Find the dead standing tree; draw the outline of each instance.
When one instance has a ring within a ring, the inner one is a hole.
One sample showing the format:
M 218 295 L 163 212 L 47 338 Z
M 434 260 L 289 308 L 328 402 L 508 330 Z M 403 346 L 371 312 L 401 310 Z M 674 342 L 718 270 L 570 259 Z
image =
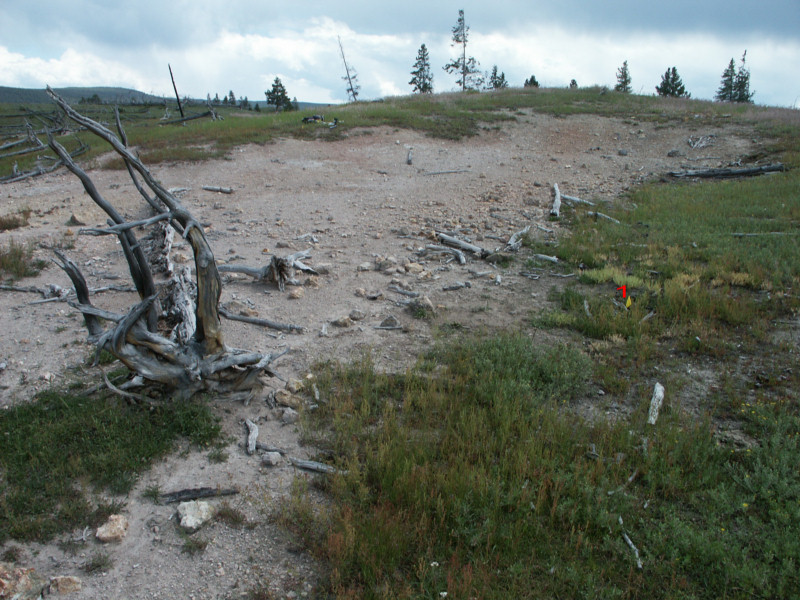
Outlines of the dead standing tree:
M 119 137 L 100 124 L 78 113 L 48 87 L 47 92 L 65 112 L 68 117 L 109 143 L 123 159 L 135 187 L 156 213 L 155 217 L 130 223 L 103 197 L 87 174 L 71 158 L 64 148 L 48 133 L 49 145 L 80 180 L 89 196 L 109 215 L 109 229 L 93 232 L 117 236 L 130 269 L 131 276 L 141 299 L 125 316 L 98 309 L 91 305 L 86 281 L 75 263 L 59 252 L 60 265 L 73 282 L 78 300 L 73 306 L 83 313 L 90 340 L 101 350 L 107 350 L 142 379 L 161 385 L 185 399 L 201 390 L 225 394 L 250 394 L 262 385 L 258 377 L 263 374 L 273 375 L 268 366 L 279 356 L 230 348 L 224 344 L 220 319 L 219 302 L 222 284 L 213 253 L 201 226 L 173 195 L 156 181 L 145 166 L 127 147 L 127 140 L 117 113 L 117 126 Z M 192 247 L 196 272 L 196 295 L 185 272 L 171 279 L 170 298 L 160 299 L 147 258 L 133 232 L 135 227 L 150 225 L 167 221 Z M 181 315 L 171 337 L 161 334 L 166 318 L 161 304 L 171 303 L 175 308 L 170 313 Z M 102 323 L 103 319 L 114 324 L 107 330 Z

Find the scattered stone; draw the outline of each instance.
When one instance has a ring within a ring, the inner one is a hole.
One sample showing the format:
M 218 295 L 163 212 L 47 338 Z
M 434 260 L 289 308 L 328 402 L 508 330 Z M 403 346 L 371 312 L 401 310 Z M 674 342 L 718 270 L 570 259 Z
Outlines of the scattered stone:
M 263 465 L 273 467 L 282 464 L 283 460 L 281 454 L 278 452 L 265 452 L 261 457 L 261 461 Z
M 81 591 L 82 587 L 82 582 L 80 578 L 73 576 L 56 576 L 50 578 L 50 593 L 65 594 Z
M 367 291 L 363 288 L 356 288 L 355 293 L 354 291 L 355 296 L 365 298 L 363 297 L 367 297 Z
M 338 327 L 345 328 L 350 327 L 354 324 L 351 318 L 347 316 L 341 317 L 331 322 L 333 325 Z
M 317 289 L 320 287 L 319 278 L 316 276 L 310 276 L 305 280 L 304 284 L 305 286 L 310 288 Z
M 355 309 L 350 312 L 349 317 L 352 321 L 360 321 L 366 318 L 366 314 L 362 311 L 358 309 Z
M 330 263 L 319 263 L 321 264 L 314 265 L 314 269 L 321 275 L 326 275 L 331 273 L 331 269 L 332 267 Z
M 287 383 L 285 387 L 291 393 L 295 394 L 301 391 L 305 388 L 305 383 L 298 379 L 290 379 Z
M 293 247 L 291 243 L 289 242 L 283 241 L 279 241 L 275 244 L 277 248 L 283 248 L 292 249 Z
M 15 568 L 12 566 L 4 563 L 0 563 L 0 598 L 12 598 L 22 600 L 33 600 L 37 598 L 42 598 L 40 594 L 45 582 L 36 572 L 33 568 Z
M 423 296 L 420 298 L 416 298 L 408 305 L 410 310 L 415 313 L 419 312 L 423 312 L 426 314 L 435 314 L 435 308 L 431 300 L 427 296 Z
M 370 300 L 377 300 L 383 297 L 383 292 L 378 290 L 366 293 L 366 298 Z
M 296 287 L 290 291 L 288 295 L 290 299 L 300 299 L 304 297 L 304 289 L 301 287 Z
M 125 538 L 127 534 L 129 526 L 127 518 L 122 515 L 111 515 L 106 523 L 97 529 L 96 534 L 96 538 L 102 543 L 118 542 Z
M 357 268 L 357 270 L 361 272 L 372 271 L 374 267 L 373 263 L 371 262 L 365 262 L 360 264 Z
M 67 221 L 66 224 L 68 226 L 86 226 L 88 220 L 85 216 L 73 213 Z
M 280 405 L 297 409 L 303 404 L 303 399 L 286 390 L 276 390 L 274 397 L 275 397 L 275 402 Z
M 628 156 L 629 152 L 627 149 L 621 149 L 619 150 L 618 151 L 618 155 L 621 156 Z
M 181 527 L 190 533 L 194 533 L 199 529 L 214 516 L 214 509 L 208 502 L 202 501 L 190 501 L 180 503 L 177 509 Z
M 400 327 L 399 322 L 396 317 L 390 315 L 381 321 L 379 327 L 385 328 L 389 328 Z
M 406 272 L 413 274 L 418 274 L 422 273 L 425 269 L 421 264 L 412 262 L 405 265 Z
M 668 152 L 667 156 L 672 158 L 681 156 L 680 155 L 680 151 L 676 149 L 673 149 Z
M 283 412 L 281 419 L 282 424 L 286 425 L 293 424 L 297 422 L 299 418 L 299 413 L 295 410 L 291 408 L 286 408 Z

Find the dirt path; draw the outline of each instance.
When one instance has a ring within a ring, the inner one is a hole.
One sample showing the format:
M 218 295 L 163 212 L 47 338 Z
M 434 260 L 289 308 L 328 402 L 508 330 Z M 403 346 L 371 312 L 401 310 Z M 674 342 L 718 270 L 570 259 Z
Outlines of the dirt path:
M 262 317 L 304 326 L 305 333 L 272 337 L 264 330 L 237 322 L 223 322 L 228 345 L 261 351 L 290 350 L 274 366 L 285 378 L 303 377 L 315 361 L 351 357 L 369 348 L 379 368 L 393 369 L 408 365 L 432 340 L 432 325 L 453 322 L 469 328 L 513 327 L 542 306 L 555 279 L 545 275 L 536 282 L 519 275 L 520 261 L 493 271 L 492 277 L 473 278 L 468 270 L 493 270 L 484 262 L 459 265 L 416 255 L 434 229 L 459 230 L 486 248 L 500 247 L 510 234 L 533 222 L 559 229 L 547 220 L 554 182 L 564 193 L 609 203 L 631 186 L 678 167 L 723 166 L 758 149 L 753 132 L 729 127 L 724 130 L 689 123 L 666 126 L 590 116 L 557 118 L 529 113 L 463 142 L 438 141 L 409 131 L 384 128 L 354 132 L 337 142 L 282 140 L 270 145 L 240 147 L 225 161 L 155 166 L 153 173 L 167 188 L 188 188 L 181 200 L 204 224 L 218 260 L 260 267 L 272 252 L 282 254 L 311 247 L 313 264 L 327 272 L 317 278 L 303 278 L 302 298 L 234 276 L 223 288 L 222 302 Z M 286 499 L 292 479 L 299 474 L 289 465 L 266 468 L 241 449 L 245 417 L 259 422 L 262 441 L 305 457 L 294 426 L 283 426 L 263 401 L 244 406 L 218 402 L 227 433 L 233 436 L 225 463 L 211 463 L 205 454 L 173 455 L 146 474 L 125 502 L 131 531 L 122 543 L 104 547 L 90 540 L 75 556 L 53 544 L 27 547 L 20 563 L 48 576 L 76 574 L 83 579 L 83 590 L 73 598 L 239 598 L 259 584 L 278 597 L 305 597 L 315 581 L 314 566 L 283 531 L 268 523 L 264 513 Z M 0 291 L 3 342 L 0 353 L 0 407 L 27 400 L 38 390 L 64 382 L 70 368 L 84 363 L 90 352 L 80 316 L 63 302 L 30 305 L 36 294 Z M 91 287 L 128 284 L 122 252 L 112 239 L 75 235 L 79 227 L 67 224 L 73 215 L 91 227 L 105 220 L 71 174 L 61 172 L 0 188 L 1 215 L 27 208 L 34 210 L 29 227 L 0 234 L 2 246 L 10 241 L 38 243 L 37 256 L 50 260 L 50 247 L 74 244 L 66 253 L 82 266 Z M 173 507 L 157 506 L 140 496 L 152 484 L 166 490 L 202 485 L 240 488 L 241 493 L 229 502 L 245 514 L 252 526 L 238 529 L 216 522 L 198 534 L 210 541 L 204 553 L 192 556 L 182 552 L 183 542 L 174 526 Z M 101 191 L 130 218 L 146 212 L 125 172 L 97 170 L 90 173 Z M 404 297 L 388 289 L 392 282 L 429 296 L 438 313 L 434 320 L 417 319 L 395 303 Z M 18 283 L 26 286 L 69 285 L 66 275 L 52 265 L 39 276 Z M 135 300 L 131 294 L 109 292 L 95 297 L 97 306 L 121 312 Z M 100 551 L 108 554 L 114 563 L 107 573 L 87 575 L 79 567 Z M 688 136 L 716 134 L 714 147 L 691 150 Z M 386 317 L 394 315 L 405 329 L 396 331 L 374 329 Z M 233 187 L 231 196 L 201 190 L 202 185 Z M 348 327 L 336 327 L 332 321 L 350 315 L 360 317 Z M 177 260 L 190 260 L 189 246 L 177 246 Z M 442 289 L 459 281 L 471 285 L 453 292 Z M 405 164 L 409 148 L 413 148 L 413 165 Z M 375 301 L 361 293 L 383 292 Z

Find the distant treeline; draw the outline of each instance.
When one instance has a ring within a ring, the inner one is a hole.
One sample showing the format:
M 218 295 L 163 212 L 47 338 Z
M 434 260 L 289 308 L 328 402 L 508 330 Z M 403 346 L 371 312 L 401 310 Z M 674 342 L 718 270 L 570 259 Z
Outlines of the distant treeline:
M 163 104 L 165 98 L 130 89 L 118 87 L 68 87 L 53 89 L 70 103 L 78 104 L 81 100 L 97 100 L 101 103 L 122 104 L 152 104 L 156 103 Z M 51 102 L 44 89 L 31 89 L 0 86 L 0 103 L 39 104 Z

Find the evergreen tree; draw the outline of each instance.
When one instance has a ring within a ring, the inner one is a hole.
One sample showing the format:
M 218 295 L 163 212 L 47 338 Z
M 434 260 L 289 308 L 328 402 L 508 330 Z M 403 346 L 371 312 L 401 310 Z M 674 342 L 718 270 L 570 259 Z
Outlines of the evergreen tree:
M 714 98 L 719 101 L 738 102 L 751 103 L 754 93 L 750 91 L 750 71 L 746 67 L 746 49 L 741 60 L 741 64 L 737 72 L 735 61 L 732 57 L 730 62 L 723 73 L 720 86 Z
M 257 101 L 256 103 L 255 101 L 254 106 L 254 111 L 257 112 L 261 112 L 260 106 Z
M 213 102 L 214 105 L 220 105 L 220 99 L 218 93 L 216 93 Z
M 715 95 L 715 99 L 719 101 L 726 101 L 731 102 L 734 98 L 734 82 L 736 78 L 736 68 L 734 59 L 731 58 L 730 63 L 723 73 L 720 87 Z
M 617 83 L 614 88 L 615 91 L 626 93 L 632 93 L 631 82 L 631 77 L 629 71 L 627 59 L 617 71 Z
M 526 79 L 524 83 L 524 87 L 528 87 L 539 88 L 539 83 L 536 79 L 535 75 L 531 75 L 530 79 Z
M 496 90 L 499 89 L 504 89 L 508 87 L 508 84 L 505 78 L 504 72 L 501 72 L 498 76 L 498 69 L 497 65 L 494 65 L 491 73 L 488 78 L 489 82 L 488 88 Z
M 276 113 L 277 112 L 282 110 L 287 111 L 293 110 L 292 104 L 289 98 L 286 90 L 279 77 L 276 77 L 273 83 L 271 90 L 265 92 L 267 103 L 269 105 L 274 105 Z
M 228 100 L 228 104 L 231 106 L 236 106 L 237 102 L 236 103 L 236 98 L 232 90 L 229 91 Z
M 572 79 L 570 82 L 569 87 L 571 89 L 577 89 L 578 87 L 578 85 L 576 79 Z
M 433 93 L 433 77 L 431 71 L 429 56 L 428 51 L 424 42 L 420 48 L 417 55 L 416 61 L 411 72 L 412 78 L 409 82 L 415 93 Z
M 734 80 L 733 89 L 734 102 L 751 103 L 754 93 L 750 93 L 750 72 L 746 67 L 746 49 L 741 60 L 741 64 Z
M 226 96 L 224 96 L 221 103 L 223 106 L 227 106 L 229 103 L 227 94 Z
M 294 97 L 291 103 L 291 110 L 298 111 L 300 110 L 299 104 L 296 97 Z
M 452 28 L 452 46 L 460 46 L 461 50 L 461 55 L 443 67 L 446 72 L 458 75 L 457 85 L 464 91 L 480 88 L 483 83 L 483 78 L 480 74 L 478 67 L 479 64 L 474 57 L 466 57 L 466 51 L 469 28 L 466 24 L 463 10 L 459 10 L 459 14 L 457 25 Z
M 690 94 L 686 92 L 684 85 L 675 66 L 670 69 L 668 69 L 662 77 L 660 86 L 656 86 L 656 90 L 659 96 L 668 97 L 680 97 L 689 98 Z

